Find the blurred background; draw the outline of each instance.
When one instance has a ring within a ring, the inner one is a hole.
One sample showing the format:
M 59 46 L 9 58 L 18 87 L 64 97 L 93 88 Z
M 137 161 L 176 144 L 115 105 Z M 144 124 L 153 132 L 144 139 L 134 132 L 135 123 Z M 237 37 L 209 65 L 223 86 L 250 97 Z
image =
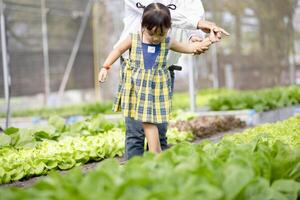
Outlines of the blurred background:
M 3 71 L 3 56 L 0 56 L 0 112 L 5 112 L 5 81 L 10 82 L 11 110 L 18 110 L 48 106 L 70 105 L 74 103 L 111 101 L 116 91 L 119 72 L 118 62 L 114 67 L 109 75 L 107 82 L 99 87 L 97 76 L 99 67 L 118 39 L 123 27 L 124 1 L 118 0 L 0 0 L 3 11 L 1 26 L 1 31 L 4 37 L 1 37 L 1 55 L 7 54 L 7 60 L 8 72 Z M 199 58 L 199 62 L 194 63 L 194 84 L 197 91 L 209 88 L 229 88 L 243 90 L 267 88 L 277 86 L 282 86 L 300 83 L 300 0 L 242 0 L 202 0 L 206 13 L 206 19 L 214 22 L 224 28 L 231 33 L 231 37 L 226 37 Z M 175 92 L 189 92 L 189 81 L 187 81 L 189 66 L 183 66 L 184 70 L 176 73 Z

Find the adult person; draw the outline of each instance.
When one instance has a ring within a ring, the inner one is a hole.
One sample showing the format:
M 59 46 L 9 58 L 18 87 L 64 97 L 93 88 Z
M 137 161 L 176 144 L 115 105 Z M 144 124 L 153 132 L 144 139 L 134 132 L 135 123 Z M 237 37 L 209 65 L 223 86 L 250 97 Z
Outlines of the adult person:
M 219 27 L 214 23 L 204 20 L 204 9 L 201 0 L 125 0 L 125 15 L 123 20 L 124 28 L 119 40 L 116 45 L 116 46 L 122 41 L 131 33 L 135 33 L 139 30 L 143 11 L 143 9 L 138 8 L 137 4 L 146 6 L 152 3 L 161 3 L 165 5 L 173 4 L 176 5 L 176 9 L 171 11 L 172 25 L 171 34 L 176 40 L 181 41 L 185 40 L 184 33 L 188 30 L 190 36 L 189 38 L 191 42 L 201 42 L 202 31 L 194 31 L 197 30 L 201 30 L 206 33 L 213 31 L 218 41 L 222 38 L 222 34 L 229 35 L 225 30 Z M 125 121 L 126 130 L 125 147 L 125 153 L 124 157 L 126 161 L 136 155 L 143 155 L 144 151 L 144 147 L 145 135 L 143 129 L 142 122 L 126 116 Z M 168 148 L 166 135 L 168 123 L 160 123 L 158 127 L 161 149 L 164 150 Z M 179 56 L 178 54 L 170 53 L 168 61 L 168 65 L 175 64 L 177 63 Z M 172 89 L 174 86 L 174 82 L 175 76 L 174 71 L 170 71 L 172 82 Z M 202 49 L 198 49 L 197 54 L 203 53 L 209 48 L 203 47 Z M 122 55 L 124 58 L 128 58 L 128 52 Z

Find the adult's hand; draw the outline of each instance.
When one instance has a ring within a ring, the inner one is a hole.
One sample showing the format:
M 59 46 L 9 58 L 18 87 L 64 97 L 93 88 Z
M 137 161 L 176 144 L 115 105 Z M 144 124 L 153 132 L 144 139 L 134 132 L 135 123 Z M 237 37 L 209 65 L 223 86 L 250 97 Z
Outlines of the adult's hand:
M 230 34 L 222 28 L 217 26 L 215 23 L 209 21 L 201 20 L 198 23 L 197 28 L 200 29 L 206 33 L 210 33 L 212 30 L 215 34 L 218 41 L 219 40 L 221 39 L 223 34 L 227 36 L 231 35 Z

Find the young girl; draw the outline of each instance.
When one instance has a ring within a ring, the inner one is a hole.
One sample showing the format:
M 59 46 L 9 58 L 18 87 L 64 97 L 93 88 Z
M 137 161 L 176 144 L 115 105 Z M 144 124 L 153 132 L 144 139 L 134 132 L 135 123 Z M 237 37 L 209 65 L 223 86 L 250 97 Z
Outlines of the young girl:
M 130 49 L 130 58 L 124 62 L 126 65 L 121 75 L 122 79 L 121 88 L 119 88 L 119 93 L 113 109 L 115 111 L 122 109 L 125 117 L 130 117 L 136 120 L 142 121 L 143 127 L 147 140 L 150 152 L 159 153 L 161 149 L 159 141 L 159 134 L 156 124 L 169 121 L 171 109 L 171 99 L 172 95 L 170 74 L 168 69 L 166 61 L 169 49 L 177 52 L 191 54 L 196 53 L 199 49 L 211 45 L 216 39 L 213 32 L 201 42 L 193 43 L 181 43 L 168 37 L 168 32 L 171 27 L 171 20 L 170 9 L 175 9 L 176 5 L 170 5 L 166 6 L 160 3 L 153 3 L 144 8 L 140 32 L 132 34 L 111 52 L 105 61 L 102 68 L 99 73 L 99 81 L 103 83 L 106 79 L 108 71 L 113 63 L 126 51 Z

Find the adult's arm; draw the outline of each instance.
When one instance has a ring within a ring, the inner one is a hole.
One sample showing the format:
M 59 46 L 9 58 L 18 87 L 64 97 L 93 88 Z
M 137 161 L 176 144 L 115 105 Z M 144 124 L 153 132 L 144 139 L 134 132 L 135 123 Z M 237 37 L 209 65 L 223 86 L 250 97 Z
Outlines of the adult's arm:
M 177 10 L 171 10 L 172 23 L 174 27 L 184 29 L 190 29 L 194 30 L 198 28 L 198 24 L 200 20 L 204 20 L 205 16 L 204 17 L 205 13 L 201 0 L 187 0 L 181 1 L 183 0 L 178 0 L 175 4 L 177 8 L 175 9 Z

